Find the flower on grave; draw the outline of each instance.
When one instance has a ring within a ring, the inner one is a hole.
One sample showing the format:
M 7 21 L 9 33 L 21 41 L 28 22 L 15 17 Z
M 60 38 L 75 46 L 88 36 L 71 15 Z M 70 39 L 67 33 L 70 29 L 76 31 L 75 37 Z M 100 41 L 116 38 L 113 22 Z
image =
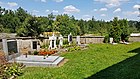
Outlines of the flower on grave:
M 51 55 L 57 52 L 56 50 L 49 50 L 51 51 L 47 50 L 40 50 L 39 53 L 39 55 L 45 55 L 43 56 L 47 55 Z

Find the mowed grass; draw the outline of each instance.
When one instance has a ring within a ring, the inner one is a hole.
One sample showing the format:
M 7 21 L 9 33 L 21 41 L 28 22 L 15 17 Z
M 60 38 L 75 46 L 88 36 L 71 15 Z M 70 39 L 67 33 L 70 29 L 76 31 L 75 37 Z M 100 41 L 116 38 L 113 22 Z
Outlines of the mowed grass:
M 89 45 L 89 48 L 85 50 L 76 51 L 67 53 L 64 53 L 60 56 L 66 57 L 64 58 L 68 59 L 70 60 L 63 65 L 64 66 L 58 67 L 49 67 L 51 68 L 45 67 L 29 67 L 25 68 L 23 76 L 18 77 L 18 79 L 140 79 L 140 42 L 136 42 L 138 43 L 133 43 L 129 45 L 120 44 L 116 45 L 104 44 L 93 44 Z

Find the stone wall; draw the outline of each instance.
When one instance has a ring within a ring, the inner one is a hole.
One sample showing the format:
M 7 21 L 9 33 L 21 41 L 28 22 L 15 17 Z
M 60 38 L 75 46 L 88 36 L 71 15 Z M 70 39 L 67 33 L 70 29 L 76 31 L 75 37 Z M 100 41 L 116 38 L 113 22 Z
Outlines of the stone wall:
M 131 36 L 129 39 L 130 42 L 140 42 L 140 36 Z
M 80 39 L 80 43 L 83 44 L 88 44 L 99 43 L 103 43 L 104 39 L 104 36 L 81 36 Z M 49 39 L 44 39 L 44 41 L 42 43 L 49 44 Z M 77 37 L 73 36 L 73 39 L 72 39 L 75 44 L 76 42 L 76 38 Z M 63 41 L 68 39 L 68 37 L 64 37 Z M 42 45 L 43 44 L 41 44 L 41 45 Z
M 103 43 L 104 39 L 104 36 L 83 36 L 81 37 L 80 38 L 80 42 L 83 44 L 88 44 L 99 43 Z
M 0 39 L 7 38 L 15 38 L 16 37 L 16 33 L 0 33 Z

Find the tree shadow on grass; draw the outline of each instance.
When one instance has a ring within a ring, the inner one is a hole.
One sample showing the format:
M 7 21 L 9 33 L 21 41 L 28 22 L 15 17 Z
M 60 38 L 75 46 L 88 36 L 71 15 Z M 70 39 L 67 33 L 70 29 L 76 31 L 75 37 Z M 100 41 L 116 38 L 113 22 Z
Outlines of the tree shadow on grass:
M 135 49 L 131 51 L 127 52 L 130 53 L 138 53 L 138 54 L 132 57 L 128 58 L 127 59 L 123 61 L 113 65 L 105 69 L 100 71 L 95 74 L 94 74 L 91 76 L 87 78 L 84 79 L 140 79 L 140 48 L 136 48 L 138 49 Z

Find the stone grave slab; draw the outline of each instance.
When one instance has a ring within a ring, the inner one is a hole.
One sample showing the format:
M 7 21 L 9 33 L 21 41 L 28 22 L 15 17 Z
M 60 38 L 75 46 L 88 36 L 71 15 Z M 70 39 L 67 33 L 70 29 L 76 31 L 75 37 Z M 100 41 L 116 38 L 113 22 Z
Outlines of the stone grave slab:
M 54 56 L 48 56 L 48 58 L 44 59 L 44 56 L 39 56 L 29 55 L 28 54 L 27 59 L 25 55 L 22 55 L 20 56 L 16 58 L 15 57 L 15 61 L 19 63 L 23 63 L 25 65 L 29 67 L 55 67 L 59 65 L 59 63 L 63 61 L 64 59 L 64 57 Z M 10 60 L 9 62 L 14 62 L 14 60 Z
M 14 59 L 17 61 L 23 61 L 36 62 L 54 62 L 57 58 L 58 60 L 59 56 L 49 56 L 44 59 L 44 56 L 39 56 L 27 55 L 27 59 L 25 55 L 22 55 Z

